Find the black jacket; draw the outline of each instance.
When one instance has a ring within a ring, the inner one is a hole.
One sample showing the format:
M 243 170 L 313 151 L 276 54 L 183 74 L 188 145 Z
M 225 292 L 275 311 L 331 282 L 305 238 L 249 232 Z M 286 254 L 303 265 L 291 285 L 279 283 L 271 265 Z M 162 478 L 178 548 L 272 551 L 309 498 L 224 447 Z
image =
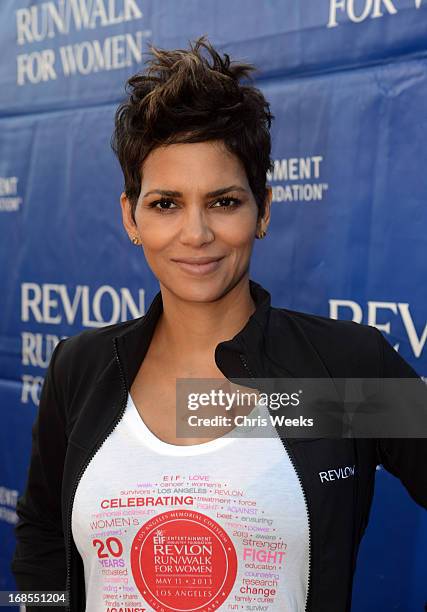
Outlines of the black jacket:
M 15 528 L 17 543 L 11 567 L 20 590 L 70 590 L 70 612 L 83 612 L 85 608 L 85 592 L 83 563 L 71 535 L 71 511 L 74 495 L 81 475 L 95 453 L 110 434 L 124 414 L 128 392 L 146 353 L 163 305 L 159 291 L 145 315 L 137 319 L 92 330 L 61 340 L 54 350 L 43 386 L 38 413 L 33 426 L 32 453 L 26 489 L 17 504 L 18 523 Z M 310 554 L 308 612 L 346 612 L 350 610 L 353 576 L 359 544 L 368 522 L 377 463 L 400 479 L 414 500 L 427 509 L 427 444 L 424 439 L 282 438 L 302 484 L 308 512 L 310 532 Z M 376 329 L 370 326 L 270 306 L 270 293 L 251 280 L 250 287 L 256 310 L 241 331 L 230 340 L 219 343 L 215 350 L 216 364 L 227 378 L 275 378 L 418 377 L 417 373 L 406 363 Z M 354 477 L 325 483 L 320 480 L 318 472 L 336 467 L 355 465 Z M 38 606 L 27 610 L 65 610 Z

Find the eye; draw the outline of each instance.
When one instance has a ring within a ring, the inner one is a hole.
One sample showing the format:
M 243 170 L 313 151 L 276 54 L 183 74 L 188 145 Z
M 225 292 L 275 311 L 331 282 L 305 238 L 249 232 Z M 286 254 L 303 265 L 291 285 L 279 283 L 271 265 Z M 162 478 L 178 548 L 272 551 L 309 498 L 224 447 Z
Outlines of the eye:
M 240 205 L 241 201 L 240 199 L 229 197 L 231 196 L 226 196 L 221 198 L 216 202 L 225 202 L 229 205 L 224 206 L 224 204 L 221 204 L 220 208 L 222 208 L 226 211 L 235 209 Z
M 169 199 L 163 198 L 153 202 L 149 205 L 149 208 L 156 208 L 157 212 L 163 213 L 167 212 L 171 209 L 169 208 L 157 208 L 158 203 L 159 204 L 161 205 L 166 204 L 173 203 L 173 201 Z

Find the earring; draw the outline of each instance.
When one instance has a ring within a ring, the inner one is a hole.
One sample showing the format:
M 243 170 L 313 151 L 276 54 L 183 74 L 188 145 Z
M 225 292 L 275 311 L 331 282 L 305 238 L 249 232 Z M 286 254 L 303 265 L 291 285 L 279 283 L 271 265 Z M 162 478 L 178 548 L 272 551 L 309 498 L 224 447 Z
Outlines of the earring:
M 262 230 L 258 233 L 260 234 L 256 234 L 256 238 L 261 239 L 263 239 L 266 235 L 266 231 Z
M 131 240 L 134 245 L 140 245 L 142 244 L 139 238 L 137 237 L 139 236 L 133 236 Z

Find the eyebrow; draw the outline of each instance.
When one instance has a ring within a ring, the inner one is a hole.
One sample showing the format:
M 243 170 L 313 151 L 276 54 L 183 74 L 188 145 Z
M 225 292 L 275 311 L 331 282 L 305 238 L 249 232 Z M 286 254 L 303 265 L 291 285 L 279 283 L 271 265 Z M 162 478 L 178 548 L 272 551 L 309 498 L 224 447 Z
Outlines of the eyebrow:
M 247 192 L 247 190 L 240 186 L 236 185 L 232 185 L 227 187 L 222 188 L 206 193 L 206 197 L 215 197 L 220 196 L 230 191 L 240 191 Z M 164 196 L 171 197 L 181 197 L 183 196 L 182 192 L 170 190 L 155 189 L 145 193 L 143 197 L 144 198 L 151 194 L 156 193 Z

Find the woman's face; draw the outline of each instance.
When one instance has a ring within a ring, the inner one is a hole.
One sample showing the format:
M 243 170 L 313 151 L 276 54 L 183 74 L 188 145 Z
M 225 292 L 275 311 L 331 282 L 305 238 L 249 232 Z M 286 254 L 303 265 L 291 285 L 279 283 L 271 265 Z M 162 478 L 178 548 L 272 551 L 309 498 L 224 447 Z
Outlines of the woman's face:
M 159 147 L 153 150 L 143 163 L 142 183 L 133 221 L 129 202 L 123 192 L 121 199 L 124 226 L 130 238 L 139 236 L 147 262 L 160 284 L 182 299 L 193 301 L 209 301 L 217 299 L 229 291 L 248 273 L 254 238 L 257 231 L 266 230 L 269 220 L 271 200 L 271 187 L 269 189 L 264 218 L 257 223 L 258 208 L 248 183 L 245 170 L 239 159 L 227 151 L 221 141 L 196 143 L 182 143 Z M 220 260 L 207 267 L 189 267 L 175 261 L 179 259 L 196 259 L 212 257 Z M 211 193 L 222 191 L 216 195 Z

